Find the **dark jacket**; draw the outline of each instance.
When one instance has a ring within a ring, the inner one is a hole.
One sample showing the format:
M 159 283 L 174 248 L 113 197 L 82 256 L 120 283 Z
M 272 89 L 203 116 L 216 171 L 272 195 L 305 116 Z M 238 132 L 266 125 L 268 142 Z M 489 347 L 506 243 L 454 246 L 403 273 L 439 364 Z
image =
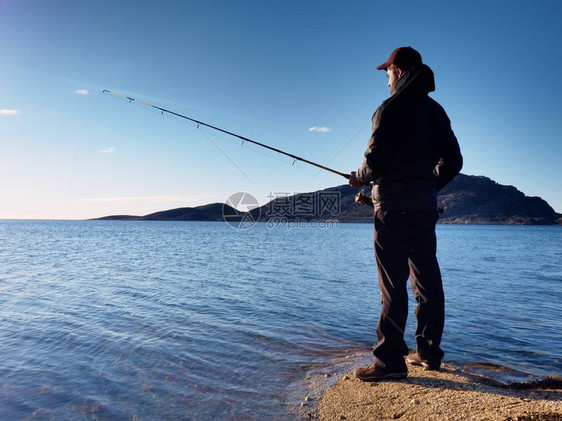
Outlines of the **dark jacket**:
M 373 116 L 372 134 L 367 147 L 364 161 L 357 172 L 357 179 L 366 186 L 374 182 L 372 196 L 376 209 L 409 211 L 426 210 L 435 210 L 437 205 L 436 197 L 438 191 L 454 178 L 462 169 L 462 157 L 457 140 L 451 128 L 450 121 L 445 111 L 438 103 L 428 96 L 428 93 L 435 90 L 433 71 L 427 66 L 423 65 L 406 72 L 396 83 L 392 96 L 377 109 Z

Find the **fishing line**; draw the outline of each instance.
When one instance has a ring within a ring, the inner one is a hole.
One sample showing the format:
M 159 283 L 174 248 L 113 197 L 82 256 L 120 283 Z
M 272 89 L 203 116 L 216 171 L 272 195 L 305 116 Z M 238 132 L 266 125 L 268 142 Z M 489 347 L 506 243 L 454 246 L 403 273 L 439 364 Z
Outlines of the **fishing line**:
M 107 90 L 103 90 L 103 93 L 108 93 L 126 100 L 130 102 L 135 102 L 159 110 L 163 113 L 167 113 L 191 121 L 196 124 L 204 126 L 240 139 L 243 141 L 251 143 L 273 151 L 290 157 L 297 161 L 301 161 L 319 168 L 339 175 L 349 180 L 350 175 L 333 169 L 309 160 L 265 144 L 226 130 L 221 128 L 190 117 L 184 114 L 180 114 L 158 106 L 153 105 L 141 100 L 137 99 L 115 92 Z
M 179 117 L 194 123 L 197 127 L 205 136 L 210 141 L 249 179 L 253 182 L 228 156 L 202 129 L 200 126 L 204 126 L 233 137 L 236 137 L 242 140 L 242 144 L 245 142 L 259 146 L 290 157 L 294 159 L 294 162 L 300 161 L 316 167 L 333 173 L 349 179 L 350 175 L 300 157 L 292 154 L 245 137 L 226 130 L 192 118 L 187 116 L 182 110 L 153 80 L 146 76 L 180 111 L 182 114 L 177 113 L 119 93 L 105 90 L 101 93 L 107 93 L 129 101 L 130 103 L 134 103 L 158 110 L 163 114 L 167 114 Z M 350 282 L 362 293 L 366 293 L 359 285 L 350 278 L 348 274 L 344 271 L 337 264 L 333 266 Z M 370 123 L 368 123 L 343 146 L 329 162 L 335 158 L 346 146 Z M 196 295 L 189 301 L 188 305 L 192 303 L 200 295 Z M 209 280 L 203 283 L 207 284 Z
M 278 156 L 268 152 L 267 150 L 259 149 L 252 144 L 243 142 L 241 143 L 231 137 L 219 134 L 214 134 L 213 137 L 228 142 L 234 146 L 242 146 L 249 149 L 255 153 L 260 154 L 269 158 L 275 160 L 284 164 L 295 168 L 310 176 L 316 176 L 314 172 L 307 170 L 301 166 L 294 165 L 294 162 L 287 162 L 287 160 L 279 157 Z M 319 174 L 323 171 L 319 170 Z
M 219 133 L 209 133 L 202 127 L 198 127 L 198 130 L 207 138 L 211 137 L 214 139 L 219 139 L 222 141 L 227 142 L 232 146 L 242 147 L 249 149 L 253 152 L 277 161 L 285 165 L 292 166 L 309 176 L 313 176 L 315 172 L 307 171 L 301 166 L 295 166 L 293 162 L 287 162 L 287 160 L 268 152 L 267 150 L 259 149 L 250 143 L 237 140 L 230 136 L 222 135 Z M 168 118 L 176 122 L 178 122 L 178 119 L 173 116 L 168 114 L 164 114 L 164 117 Z M 155 114 L 161 114 L 161 112 L 156 110 L 149 110 L 148 111 Z M 179 120 L 181 123 L 192 125 L 194 123 L 181 120 Z M 138 104 L 133 104 L 140 108 L 142 106 Z
M 212 140 L 208 133 L 207 133 L 200 127 L 196 127 L 201 133 L 205 137 L 240 171 L 252 184 L 257 185 L 236 163 L 217 145 L 217 143 Z M 176 122 L 179 120 L 172 115 L 165 113 L 160 112 L 162 111 L 148 109 L 149 112 L 156 114 L 163 115 L 163 117 L 168 118 Z M 146 110 L 147 108 L 141 104 L 137 104 L 133 102 L 133 106 L 134 105 L 138 107 L 142 107 Z M 190 124 L 185 121 L 180 121 L 185 124 Z M 192 121 L 190 125 L 195 125 Z
M 199 124 L 197 124 L 196 127 L 224 156 L 253 184 L 256 185 L 256 183 L 236 164 L 217 144 L 201 129 Z M 158 84 L 154 81 L 145 73 L 145 77 L 165 96 L 180 112 L 185 117 L 185 113 L 182 109 L 167 93 L 162 90 Z
M 242 139 L 242 146 L 245 141 L 251 142 L 248 148 L 252 150 L 283 162 L 282 160 L 264 152 L 251 147 L 251 144 L 255 144 L 285 155 L 292 157 L 296 160 L 300 160 L 320 168 L 318 172 L 313 176 L 309 182 L 311 181 L 324 169 L 345 177 L 345 178 L 349 178 L 348 174 L 338 172 L 326 167 L 303 159 L 279 150 L 232 133 L 200 122 L 198 122 L 197 127 L 201 133 L 202 133 L 238 168 L 242 171 L 226 154 L 226 153 L 215 144 L 200 126 L 201 124 L 232 136 Z M 187 117 L 181 107 L 161 89 L 159 85 L 146 74 L 147 79 L 183 114 L 181 116 L 195 124 L 197 122 L 192 119 Z M 325 164 L 327 165 L 338 155 L 371 123 L 367 122 L 349 141 L 345 143 L 343 147 Z M 362 293 L 366 293 L 361 287 L 350 278 L 347 279 Z M 335 267 L 339 270 L 341 274 L 345 273 L 336 263 Z M 218 137 L 228 141 L 228 139 L 224 136 L 216 135 Z M 164 112 L 166 110 L 147 104 Z M 193 301 L 196 297 L 193 297 L 189 304 Z M 168 113 L 176 115 L 176 114 L 168 111 Z M 329 257 L 326 253 L 325 257 Z M 303 171 L 305 169 L 299 168 Z
M 147 105 L 154 109 L 153 113 L 160 111 L 161 114 L 166 114 L 170 119 L 174 115 L 181 117 L 192 122 L 203 135 L 250 181 L 255 184 L 241 168 L 215 143 L 201 126 L 202 125 L 206 126 L 232 136 L 232 133 L 217 128 L 200 122 L 194 121 L 184 115 L 177 114 L 128 97 L 124 97 L 137 105 Z M 242 140 L 242 145 L 248 141 L 247 147 L 254 151 L 278 160 L 284 162 L 281 159 L 254 148 L 252 144 L 255 144 L 285 155 L 287 155 L 294 159 L 293 164 L 297 160 L 319 167 L 321 172 L 322 169 L 327 170 L 342 176 L 348 178 L 347 174 L 340 173 L 309 161 L 270 147 L 240 136 L 234 135 Z M 181 314 L 184 315 L 187 308 L 191 307 L 194 302 L 200 299 L 203 295 L 211 286 L 212 278 L 206 278 L 196 289 L 192 297 L 175 312 L 175 315 Z M 339 275 L 339 279 L 347 279 L 361 294 L 366 296 L 367 292 L 362 289 L 350 276 L 350 275 L 341 268 L 339 264 L 331 265 Z M 321 332 L 326 332 L 326 326 L 312 319 L 310 315 L 305 313 L 300 316 L 306 321 L 309 326 L 313 326 Z M 169 335 L 164 332 L 159 333 L 151 339 L 144 340 L 137 347 L 145 346 L 149 343 L 162 339 Z M 152 83 L 179 109 L 182 114 L 185 114 L 177 104 L 149 78 Z M 326 251 L 322 250 L 321 252 L 329 261 L 331 258 Z M 218 137 L 226 139 L 223 135 Z M 100 372 L 105 367 L 101 366 Z M 302 171 L 306 171 L 302 168 L 298 167 Z M 120 355 L 116 358 L 120 359 Z
M 263 155 L 287 165 L 293 165 L 290 163 L 288 163 L 286 159 L 282 159 L 277 156 L 260 149 L 258 149 L 251 144 L 243 141 L 236 140 L 230 136 L 222 135 L 219 133 L 210 134 L 202 127 L 198 127 L 198 129 L 206 138 L 211 137 L 215 139 L 219 139 L 222 141 L 227 142 L 231 145 L 240 147 L 243 146 L 248 149 L 256 153 Z M 178 123 L 178 119 L 173 116 L 164 113 L 164 117 L 168 118 Z M 180 120 L 181 124 L 182 123 L 191 125 L 195 123 Z M 312 172 L 306 171 L 302 168 L 298 167 L 302 171 L 310 175 L 314 174 Z M 160 112 L 153 110 L 149 110 L 149 112 L 160 114 Z M 140 107 L 139 103 L 134 105 Z
M 74 153 L 71 170 L 70 178 L 70 182 L 67 199 L 70 202 L 73 192 L 74 184 L 74 180 L 79 151 L 80 151 L 81 141 L 82 137 L 80 136 L 78 139 Z M 88 129 L 90 127 L 95 113 L 101 100 L 103 92 L 100 92 L 97 98 L 94 106 L 84 125 L 84 129 Z

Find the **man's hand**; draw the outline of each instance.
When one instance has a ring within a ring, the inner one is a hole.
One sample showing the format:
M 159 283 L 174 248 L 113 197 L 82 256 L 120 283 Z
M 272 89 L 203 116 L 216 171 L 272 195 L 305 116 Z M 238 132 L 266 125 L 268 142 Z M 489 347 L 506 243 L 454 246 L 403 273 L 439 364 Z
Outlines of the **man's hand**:
M 356 176 L 356 172 L 355 171 L 351 171 L 353 172 L 350 172 L 350 177 L 348 180 L 349 185 L 356 188 L 362 188 L 363 186 L 363 184 L 358 181 Z

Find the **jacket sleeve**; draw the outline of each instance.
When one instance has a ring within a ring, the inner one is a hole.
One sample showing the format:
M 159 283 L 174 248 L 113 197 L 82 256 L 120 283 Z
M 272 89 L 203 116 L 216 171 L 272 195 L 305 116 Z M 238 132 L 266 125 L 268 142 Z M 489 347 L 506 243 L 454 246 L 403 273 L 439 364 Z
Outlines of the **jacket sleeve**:
M 372 134 L 369 140 L 364 156 L 363 163 L 357 171 L 357 177 L 358 181 L 365 185 L 369 185 L 371 182 L 375 182 L 383 170 L 386 161 L 388 162 L 387 157 L 389 153 L 389 146 L 388 142 L 389 136 L 386 121 L 382 118 L 383 112 L 383 108 L 379 107 L 373 116 L 372 123 Z
M 463 164 L 463 159 L 457 139 L 451 127 L 450 121 L 444 110 L 443 112 L 442 130 L 439 143 L 440 151 L 440 159 L 433 172 L 436 177 L 437 189 L 439 191 L 446 185 L 455 178 L 462 168 Z

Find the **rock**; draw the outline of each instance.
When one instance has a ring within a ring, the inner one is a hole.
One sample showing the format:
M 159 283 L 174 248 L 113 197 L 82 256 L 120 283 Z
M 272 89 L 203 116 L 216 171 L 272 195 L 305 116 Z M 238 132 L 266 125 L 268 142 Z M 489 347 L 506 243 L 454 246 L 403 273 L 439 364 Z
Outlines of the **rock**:
M 331 377 L 331 374 L 330 373 L 326 373 L 325 376 L 326 378 Z
M 349 375 L 345 375 L 343 378 L 343 380 L 349 380 L 351 377 Z
M 421 404 L 421 402 L 417 399 L 412 399 L 411 402 L 412 404 L 417 405 Z
M 348 418 L 344 415 L 341 415 L 340 418 L 340 420 L 345 420 Z
M 303 399 L 306 401 L 310 401 L 313 399 L 311 397 L 307 396 Z

